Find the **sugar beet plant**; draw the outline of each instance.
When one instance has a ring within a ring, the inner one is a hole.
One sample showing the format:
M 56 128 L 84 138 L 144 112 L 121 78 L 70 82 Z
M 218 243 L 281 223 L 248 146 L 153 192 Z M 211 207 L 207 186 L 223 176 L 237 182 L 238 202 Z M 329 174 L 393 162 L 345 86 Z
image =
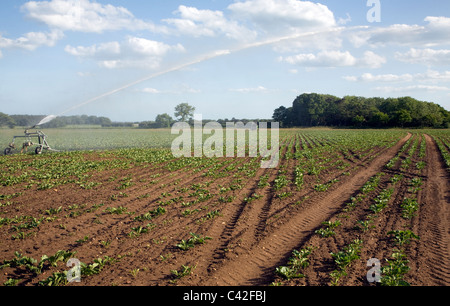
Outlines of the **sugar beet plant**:
M 402 217 L 406 219 L 410 219 L 414 217 L 419 208 L 419 203 L 418 205 L 417 199 L 413 198 L 404 198 L 404 199 L 401 205 L 402 211 Z
M 0 270 L 6 268 L 11 268 L 29 271 L 32 275 L 36 276 L 42 273 L 51 266 L 56 267 L 58 262 L 66 262 L 75 255 L 75 252 L 60 250 L 51 256 L 43 255 L 39 261 L 31 257 L 24 256 L 24 255 L 16 251 L 14 254 L 15 258 L 8 260 L 4 260 L 0 266 Z M 59 285 L 60 283 L 58 280 L 57 282 Z M 55 283 L 55 280 L 52 281 Z
M 283 266 L 277 267 L 275 273 L 288 280 L 294 278 L 300 278 L 305 276 L 301 272 L 301 270 L 309 266 L 309 261 L 308 257 L 311 253 L 313 249 L 312 247 L 308 247 L 300 250 L 294 250 L 291 257 L 288 262 L 288 266 Z
M 412 239 L 419 239 L 421 238 L 410 230 L 394 230 L 388 232 L 387 235 L 392 237 L 394 241 L 397 245 L 402 246 L 410 243 Z
M 334 236 L 336 234 L 334 230 L 335 229 L 339 226 L 341 225 L 341 221 L 337 220 L 338 221 L 328 221 L 322 222 L 323 227 L 315 231 L 316 234 L 323 238 Z
M 186 251 L 192 248 L 196 245 L 205 243 L 206 240 L 212 239 L 212 238 L 207 236 L 203 237 L 200 236 L 191 232 L 190 234 L 192 237 L 186 240 L 183 239 L 182 241 L 175 245 L 179 248 L 184 251 Z
M 363 242 L 362 240 L 356 239 L 352 243 L 348 245 L 341 251 L 334 253 L 332 251 L 331 255 L 334 259 L 336 265 L 338 269 L 333 271 L 330 275 L 332 278 L 332 284 L 335 285 L 337 284 L 341 277 L 347 275 L 346 269 L 356 260 L 359 259 L 359 254 L 360 254 Z
M 408 273 L 410 269 L 408 265 L 409 261 L 403 251 L 399 250 L 394 250 L 391 256 L 391 259 L 387 259 L 387 264 L 381 268 L 381 286 L 411 286 L 408 282 L 404 280 L 404 276 Z
M 374 203 L 370 206 L 370 210 L 374 212 L 376 214 L 380 212 L 385 208 L 386 208 L 390 200 L 393 193 L 394 193 L 394 189 L 392 188 L 391 188 L 383 190 L 374 200 Z

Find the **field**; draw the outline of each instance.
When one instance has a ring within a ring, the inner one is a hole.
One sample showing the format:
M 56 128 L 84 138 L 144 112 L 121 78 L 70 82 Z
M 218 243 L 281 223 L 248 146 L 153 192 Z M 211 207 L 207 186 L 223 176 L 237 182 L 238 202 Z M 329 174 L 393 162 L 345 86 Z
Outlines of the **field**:
M 174 158 L 169 148 L 173 137 L 169 130 L 101 129 L 50 129 L 46 131 L 51 146 L 64 152 L 35 155 L 31 153 L 0 157 L 0 285 L 64 285 L 68 286 L 133 285 L 257 285 L 312 286 L 335 285 L 376 286 L 369 281 L 378 276 L 372 271 L 380 271 L 380 285 L 450 286 L 450 179 L 450 130 L 363 130 L 291 129 L 280 130 L 280 162 L 275 169 L 261 169 L 260 158 Z M 6 147 L 14 134 L 20 135 L 21 130 L 1 130 L 0 140 Z M 68 260 L 80 268 L 69 275 Z M 67 282 L 78 275 L 81 282 Z

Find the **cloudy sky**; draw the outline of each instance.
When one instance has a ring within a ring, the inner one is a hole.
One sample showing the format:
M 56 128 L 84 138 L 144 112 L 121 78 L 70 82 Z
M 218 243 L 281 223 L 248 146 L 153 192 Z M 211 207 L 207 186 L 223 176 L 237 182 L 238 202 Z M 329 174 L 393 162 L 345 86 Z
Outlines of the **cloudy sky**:
M 287 106 L 302 92 L 315 92 L 339 96 L 352 95 L 389 97 L 408 96 L 438 103 L 450 111 L 450 1 L 442 0 L 415 1 L 411 0 L 334 0 L 312 1 L 288 0 L 95 0 L 56 0 L 40 1 L 6 0 L 0 2 L 0 111 L 9 114 L 82 114 L 106 116 L 116 121 L 134 121 L 153 120 L 157 114 L 168 113 L 173 116 L 175 105 L 186 102 L 196 107 L 196 112 L 209 119 L 230 118 L 271 118 L 274 109 L 282 105 Z

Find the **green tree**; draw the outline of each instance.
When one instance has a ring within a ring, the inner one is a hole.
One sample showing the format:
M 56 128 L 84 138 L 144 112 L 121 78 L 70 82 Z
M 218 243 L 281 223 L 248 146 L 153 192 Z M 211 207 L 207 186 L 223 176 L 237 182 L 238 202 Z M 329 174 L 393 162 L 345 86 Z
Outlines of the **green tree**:
M 360 115 L 356 115 L 352 120 L 354 124 L 358 127 L 361 127 L 366 120 L 365 117 Z
M 445 128 L 450 125 L 450 112 L 437 104 L 429 102 L 419 101 L 411 97 L 389 98 L 369 98 L 354 96 L 347 96 L 340 98 L 330 95 L 312 93 L 299 95 L 294 101 L 292 107 L 287 108 L 283 106 L 275 109 L 272 119 L 279 122 L 285 127 L 298 126 L 341 126 L 374 127 L 422 127 Z
M 290 123 L 289 122 L 289 109 L 283 106 L 278 107 L 280 108 L 275 109 L 274 113 L 272 117 L 272 118 L 275 122 L 279 122 L 281 127 L 288 127 Z
M 378 127 L 382 127 L 386 126 L 389 122 L 389 115 L 386 114 L 380 111 L 377 111 L 372 117 L 370 122 L 371 126 Z
M 156 116 L 155 122 L 158 128 L 170 128 L 171 125 L 174 121 L 172 117 L 166 113 L 162 114 L 160 114 Z
M 405 109 L 401 109 L 395 113 L 396 119 L 402 128 L 403 127 L 407 124 L 411 122 L 413 120 L 409 111 Z
M 0 112 L 0 127 L 3 126 L 8 126 L 9 128 L 13 128 L 15 126 L 15 122 L 11 117 L 6 114 Z
M 196 108 L 192 106 L 187 103 L 181 103 L 175 107 L 175 117 L 178 118 L 179 121 L 186 122 L 193 117 L 195 109 Z

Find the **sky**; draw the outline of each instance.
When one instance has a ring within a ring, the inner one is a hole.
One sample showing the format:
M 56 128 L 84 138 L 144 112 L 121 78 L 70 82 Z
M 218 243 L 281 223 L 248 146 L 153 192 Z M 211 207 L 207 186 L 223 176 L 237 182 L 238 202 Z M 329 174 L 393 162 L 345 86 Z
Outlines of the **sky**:
M 311 1 L 289 0 L 95 0 L 54 0 L 40 1 L 6 0 L 0 2 L 0 111 L 7 114 L 64 115 L 92 115 L 109 117 L 114 121 L 153 121 L 158 114 L 167 113 L 173 117 L 175 105 L 189 102 L 204 119 L 229 119 L 233 118 L 270 119 L 278 106 L 289 107 L 298 95 L 312 92 L 339 96 L 354 95 L 368 97 L 397 97 L 410 96 L 420 100 L 437 103 L 450 111 L 450 1 L 442 0 L 415 1 L 411 0 L 336 0 Z

